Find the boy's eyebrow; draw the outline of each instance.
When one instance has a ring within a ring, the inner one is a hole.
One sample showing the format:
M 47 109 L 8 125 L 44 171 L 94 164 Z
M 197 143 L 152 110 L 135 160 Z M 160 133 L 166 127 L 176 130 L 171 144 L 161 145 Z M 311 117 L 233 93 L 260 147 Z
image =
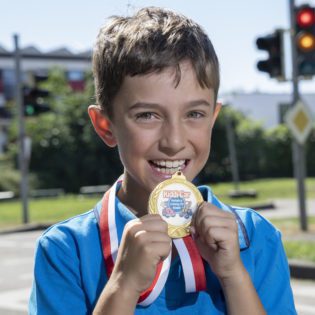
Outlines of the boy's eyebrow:
M 152 103 L 140 102 L 136 102 L 136 103 L 130 106 L 129 110 L 131 110 L 139 108 L 155 108 L 161 106 L 157 103 Z
M 130 106 L 129 110 L 131 110 L 139 108 L 156 108 L 162 106 L 158 103 L 154 103 L 140 102 L 136 102 L 136 103 Z M 210 108 L 211 104 L 209 102 L 204 99 L 197 99 L 199 100 L 190 101 L 185 104 L 188 107 L 193 107 L 202 105 L 209 106 Z
M 205 105 L 210 107 L 212 105 L 209 102 L 204 99 L 199 99 L 197 100 L 196 100 L 188 102 L 187 103 L 188 106 L 192 106 L 192 107 L 194 106 Z

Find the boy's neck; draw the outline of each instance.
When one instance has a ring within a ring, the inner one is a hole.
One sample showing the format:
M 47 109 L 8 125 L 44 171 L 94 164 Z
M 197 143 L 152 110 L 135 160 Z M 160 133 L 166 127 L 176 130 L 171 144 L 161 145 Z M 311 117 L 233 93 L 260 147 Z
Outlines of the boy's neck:
M 134 188 L 137 186 L 129 183 L 124 180 L 117 194 L 117 196 L 122 203 L 132 212 L 138 217 L 141 217 L 147 214 L 148 214 L 148 204 L 149 194 L 146 194 L 146 192 L 142 191 L 141 192 Z

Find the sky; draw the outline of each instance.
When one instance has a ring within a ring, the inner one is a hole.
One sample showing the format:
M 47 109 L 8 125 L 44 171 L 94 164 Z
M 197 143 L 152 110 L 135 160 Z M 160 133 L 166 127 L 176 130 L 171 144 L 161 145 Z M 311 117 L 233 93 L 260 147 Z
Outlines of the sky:
M 66 47 L 74 53 L 92 49 L 99 29 L 110 15 L 130 15 L 138 9 L 145 6 L 157 6 L 169 8 L 184 14 L 199 23 L 206 31 L 214 45 L 220 61 L 221 73 L 221 81 L 220 94 L 235 92 L 260 92 L 277 93 L 283 92 L 290 93 L 292 89 L 292 83 L 288 82 L 281 83 L 269 78 L 268 74 L 259 72 L 256 67 L 257 61 L 264 59 L 268 55 L 257 49 L 255 42 L 257 37 L 272 34 L 276 28 L 289 29 L 289 0 L 179 0 L 91 0 L 87 1 L 71 0 L 56 0 L 52 1 L 44 0 L 0 0 L 1 5 L 0 16 L 0 45 L 9 50 L 13 50 L 13 34 L 19 34 L 21 48 L 32 45 L 44 52 L 62 47 Z M 315 92 L 315 79 L 301 82 L 300 87 L 301 92 Z M 302 1 L 295 0 L 296 5 L 307 3 L 315 6 L 315 0 Z

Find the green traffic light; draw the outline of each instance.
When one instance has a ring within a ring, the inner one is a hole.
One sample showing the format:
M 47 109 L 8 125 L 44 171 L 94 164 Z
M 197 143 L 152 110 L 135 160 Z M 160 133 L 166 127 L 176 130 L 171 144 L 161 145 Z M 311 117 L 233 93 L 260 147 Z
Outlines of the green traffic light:
M 27 116 L 31 116 L 34 115 L 35 111 L 34 107 L 33 105 L 29 105 L 29 104 L 25 106 L 25 111 Z

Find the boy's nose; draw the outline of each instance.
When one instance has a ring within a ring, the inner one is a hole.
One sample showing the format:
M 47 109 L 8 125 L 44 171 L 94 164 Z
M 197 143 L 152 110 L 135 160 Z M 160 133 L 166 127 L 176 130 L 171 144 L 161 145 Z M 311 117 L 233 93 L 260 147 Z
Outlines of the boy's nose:
M 185 131 L 183 127 L 180 122 L 168 122 L 163 125 L 163 129 L 161 132 L 161 136 L 159 146 L 160 144 L 160 150 L 169 155 L 174 155 L 176 154 L 185 148 L 185 142 L 186 140 Z

